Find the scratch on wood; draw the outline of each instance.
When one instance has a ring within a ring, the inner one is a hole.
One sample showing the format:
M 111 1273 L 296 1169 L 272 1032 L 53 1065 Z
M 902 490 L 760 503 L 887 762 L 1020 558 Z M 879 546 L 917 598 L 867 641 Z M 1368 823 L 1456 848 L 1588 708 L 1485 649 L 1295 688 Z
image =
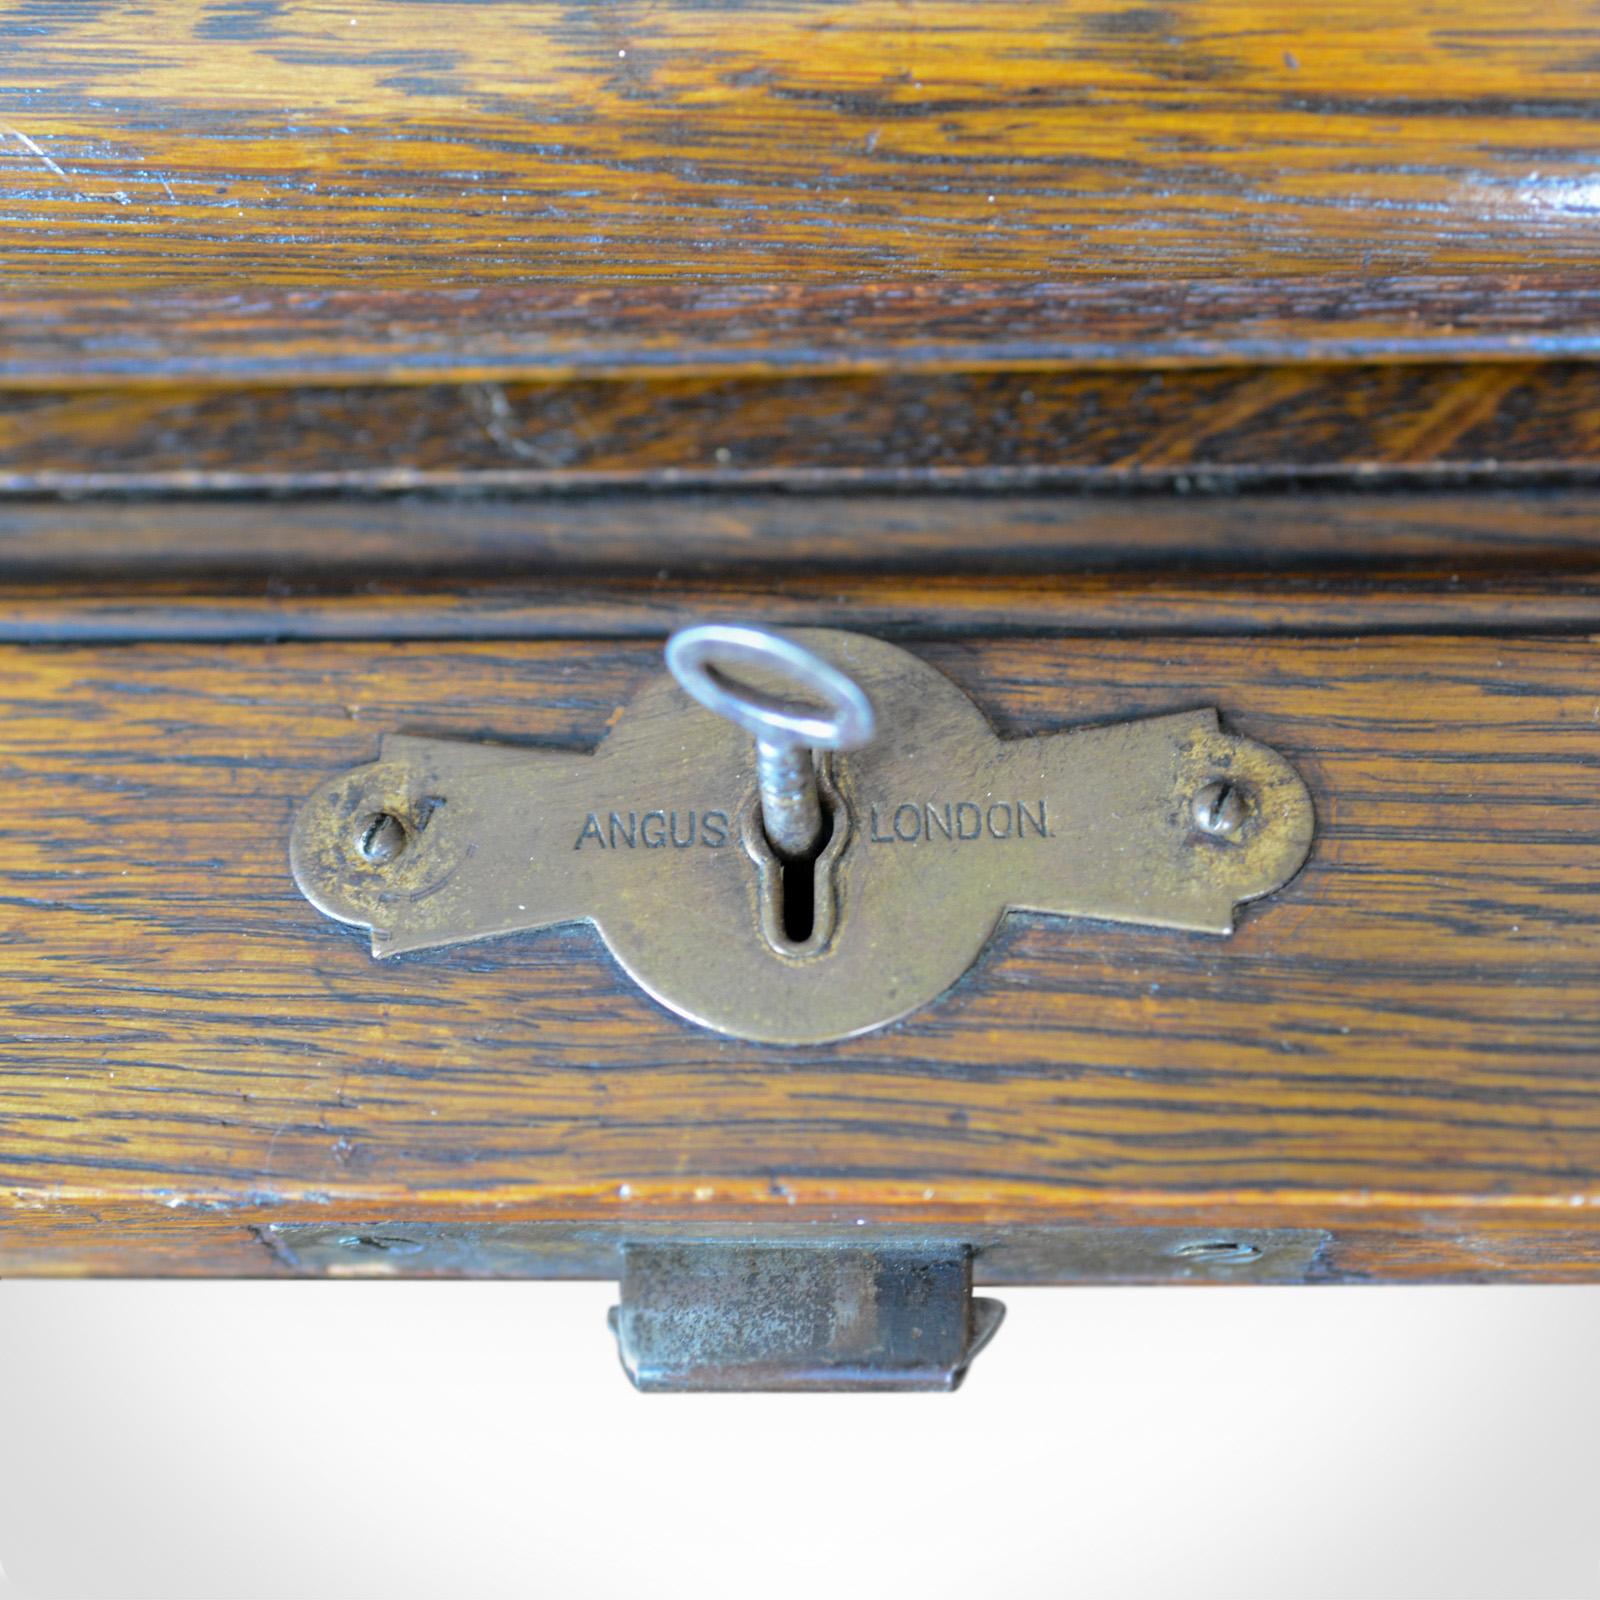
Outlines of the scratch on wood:
M 71 176 L 58 165 L 39 144 L 18 129 L 5 129 L 0 131 L 16 140 L 39 159 L 53 174 L 70 183 L 74 181 Z
M 494 381 L 468 386 L 468 400 L 482 424 L 485 434 L 502 450 L 520 459 L 535 461 L 542 465 L 552 466 L 557 463 L 535 444 L 519 436 L 515 430 L 515 415 L 503 384 Z

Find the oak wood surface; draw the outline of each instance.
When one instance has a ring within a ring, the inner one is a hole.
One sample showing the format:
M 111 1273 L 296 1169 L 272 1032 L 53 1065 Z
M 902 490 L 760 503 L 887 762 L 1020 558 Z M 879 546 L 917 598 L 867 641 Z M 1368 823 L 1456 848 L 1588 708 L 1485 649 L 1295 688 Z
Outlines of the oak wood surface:
M 1038 634 L 1069 637 L 1115 636 L 1154 631 L 1167 637 L 1474 633 L 1567 634 L 1600 629 L 1600 574 L 1591 569 L 1551 577 L 1491 578 L 1465 582 L 1448 567 L 1370 579 L 1218 573 L 1191 578 L 1130 578 L 1120 574 L 1015 574 L 974 582 L 967 576 L 830 573 L 699 579 L 578 577 L 371 591 L 362 595 L 278 592 L 270 582 L 241 590 L 197 593 L 186 583 L 14 586 L 0 619 L 0 640 L 60 642 L 170 640 L 362 640 L 559 639 L 580 651 L 588 639 L 657 637 L 697 621 L 758 619 L 771 626 L 848 626 L 890 637 Z
M 638 491 L 500 496 L 452 494 L 0 498 L 0 580 L 12 595 L 21 584 L 54 585 L 63 604 L 77 588 L 134 589 L 142 582 L 167 581 L 195 596 L 244 591 L 268 581 L 287 614 L 301 595 L 326 594 L 353 611 L 361 596 L 449 585 L 491 593 L 572 579 L 654 577 L 665 594 L 674 584 L 751 578 L 776 586 L 839 575 L 961 579 L 972 589 L 1016 575 L 1117 574 L 1123 582 L 1269 575 L 1310 585 L 1339 577 L 1372 579 L 1373 594 L 1408 578 L 1444 598 L 1451 574 L 1515 588 L 1591 575 L 1600 559 L 1600 494 L 1593 487 L 1417 493 L 1363 492 L 1180 494 L 697 492 L 644 483 Z
M 881 372 L 942 372 L 1369 362 L 1593 360 L 1600 356 L 1600 288 L 1591 269 L 1532 269 L 1461 276 L 1165 279 L 925 280 L 727 282 L 674 277 L 460 289 L 208 287 L 95 294 L 66 287 L 0 294 L 0 384 L 34 388 L 173 384 L 411 383 Z
M 0 378 L 44 385 L 122 378 L 477 375 L 1108 362 L 1596 353 L 1600 316 L 1592 270 L 1599 24 L 1582 0 L 1459 0 L 1413 9 L 1360 0 L 1300 8 L 1243 0 L 965 5 L 946 0 L 615 5 L 494 0 L 441 3 L 172 0 L 136 7 L 7 0 L 0 7 Z
M 1163 371 L 1040 371 L 811 377 L 407 386 L 113 388 L 0 391 L 0 493 L 25 494 L 486 490 L 504 493 L 556 488 L 909 487 L 1122 489 L 1361 483 L 1414 487 L 1505 484 L 1593 475 L 1600 466 L 1600 367 L 1579 363 L 1245 367 Z
M 1129 633 L 1571 632 L 1600 630 L 1600 501 L 1588 490 L 1504 493 L 1130 496 L 613 493 L 494 499 L 457 497 L 0 501 L 0 637 L 14 640 L 508 638 L 650 637 L 698 619 L 757 617 L 776 624 L 846 626 L 898 636 L 1030 633 L 1075 636 Z
M 152 1242 L 165 1219 L 238 1227 L 264 1217 L 804 1217 L 1151 1221 L 1180 1216 L 1440 1235 L 1405 1268 L 1376 1243 L 1350 1245 L 1363 1272 L 1592 1273 L 1588 1246 L 1538 1248 L 1534 1234 L 1581 1236 L 1600 1197 L 1600 708 L 1597 638 L 963 639 L 918 647 L 978 698 L 1008 735 L 1208 703 L 1294 759 L 1313 786 L 1320 827 L 1311 862 L 1290 887 L 1247 913 L 1232 940 L 1016 918 L 956 990 L 897 1027 L 826 1049 L 774 1049 L 724 1040 L 666 1015 L 618 975 L 593 934 L 578 927 L 373 964 L 358 934 L 320 918 L 289 881 L 284 843 L 295 806 L 325 773 L 371 758 L 384 728 L 584 746 L 659 659 L 647 643 L 9 646 L 0 651 L 0 762 L 9 802 L 0 826 L 0 1029 L 0 1266 L 44 1265 L 41 1228 L 104 1215 Z M 1494 1256 L 1495 1228 L 1523 1237 Z
M 621 1231 L 650 1224 L 1180 1225 L 1326 1229 L 1323 1278 L 1600 1277 L 1600 571 L 1594 165 L 1600 21 L 1581 0 L 1134 4 L 671 0 L 649 7 L 522 0 L 161 0 L 139 6 L 0 0 L 0 1072 L 0 1271 L 294 1272 L 272 1222 L 590 1220 Z M 855 627 L 912 641 L 1015 733 L 1211 703 L 1302 767 L 1320 816 L 1311 864 L 1228 939 L 1013 918 L 954 991 L 897 1027 L 825 1050 L 755 1048 L 695 1030 L 652 1005 L 580 927 L 373 964 L 358 934 L 321 919 L 287 876 L 288 819 L 323 774 L 369 758 L 386 728 L 583 746 L 656 665 L 659 633 L 712 615 Z
M 1153 7 L 1112 0 L 1098 9 L 1038 1 L 973 7 L 944 0 L 615 5 L 483 0 L 468 5 L 167 0 L 139 9 L 13 0 L 0 9 L 11 92 L 5 173 L 20 261 L 59 286 L 191 283 L 221 272 L 241 283 L 471 284 L 527 276 L 1031 276 L 1224 277 L 1592 262 L 1588 217 L 1600 23 L 1574 0 L 1461 0 L 1414 10 L 1350 0 L 1304 9 L 1222 0 Z

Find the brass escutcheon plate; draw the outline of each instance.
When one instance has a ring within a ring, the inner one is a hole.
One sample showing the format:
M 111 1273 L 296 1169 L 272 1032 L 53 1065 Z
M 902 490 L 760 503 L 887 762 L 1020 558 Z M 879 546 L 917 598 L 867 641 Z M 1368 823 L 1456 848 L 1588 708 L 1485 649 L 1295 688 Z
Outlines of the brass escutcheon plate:
M 553 752 L 386 734 L 377 761 L 330 778 L 307 799 L 295 822 L 290 858 L 297 885 L 326 916 L 370 928 L 377 958 L 582 920 L 593 922 L 628 975 L 663 1005 L 695 1023 L 749 1040 L 798 1045 L 838 1040 L 885 1025 L 936 999 L 969 968 L 1008 909 L 1226 935 L 1237 907 L 1287 884 L 1306 859 L 1314 830 L 1311 797 L 1293 765 L 1269 747 L 1223 730 L 1213 708 L 1010 740 L 999 738 L 975 704 L 941 672 L 891 644 L 845 631 L 803 630 L 792 635 L 857 680 L 877 708 L 879 736 L 870 746 L 828 758 L 823 781 L 835 831 L 816 866 L 817 914 L 810 938 L 790 945 L 773 910 L 783 876 L 761 836 L 752 741 L 735 726 L 697 705 L 664 673 L 641 692 L 592 754 Z

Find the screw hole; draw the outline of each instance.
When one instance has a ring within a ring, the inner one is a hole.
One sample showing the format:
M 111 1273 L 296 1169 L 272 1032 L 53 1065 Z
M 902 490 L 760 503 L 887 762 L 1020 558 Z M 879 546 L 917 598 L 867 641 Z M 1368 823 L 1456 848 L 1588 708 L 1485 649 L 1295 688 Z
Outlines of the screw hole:
M 352 1250 L 373 1253 L 414 1254 L 424 1248 L 419 1241 L 397 1236 L 387 1236 L 376 1234 L 342 1236 L 337 1241 L 341 1247 Z
M 1256 1259 L 1262 1254 L 1260 1247 L 1239 1241 L 1222 1239 L 1209 1239 L 1187 1241 L 1176 1246 L 1173 1253 L 1182 1258 L 1208 1260 L 1218 1262 L 1242 1262 Z

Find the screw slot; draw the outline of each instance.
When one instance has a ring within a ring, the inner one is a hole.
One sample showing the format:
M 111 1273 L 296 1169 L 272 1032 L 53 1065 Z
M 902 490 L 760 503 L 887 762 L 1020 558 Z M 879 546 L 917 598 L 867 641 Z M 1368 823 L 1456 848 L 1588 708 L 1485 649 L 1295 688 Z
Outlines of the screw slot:
M 394 860 L 406 847 L 408 841 L 405 826 L 393 814 L 385 812 L 372 815 L 362 825 L 357 836 L 357 849 L 366 860 L 378 866 Z
M 1229 838 L 1237 834 L 1247 820 L 1251 807 L 1248 795 L 1240 786 L 1227 780 L 1220 780 L 1204 786 L 1192 799 L 1190 809 L 1194 825 L 1201 833 L 1220 838 Z

